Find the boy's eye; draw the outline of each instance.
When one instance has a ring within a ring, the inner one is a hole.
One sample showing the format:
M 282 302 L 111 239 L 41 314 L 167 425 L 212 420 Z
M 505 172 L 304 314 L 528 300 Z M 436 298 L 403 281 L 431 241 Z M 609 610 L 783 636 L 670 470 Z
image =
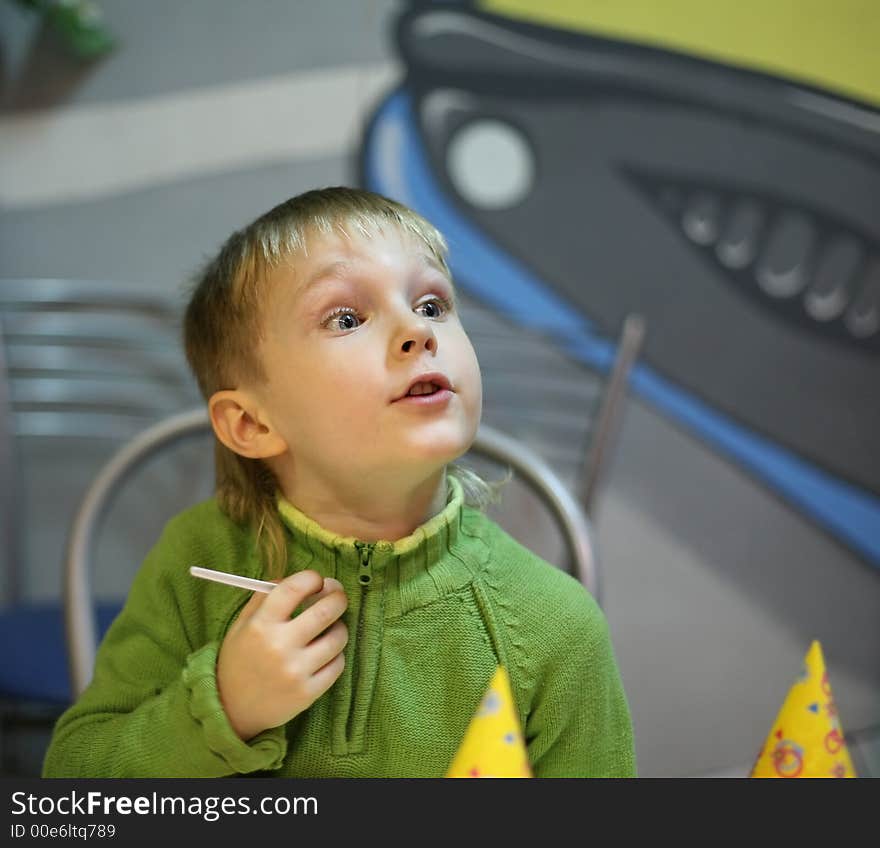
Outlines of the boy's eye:
M 356 328 L 361 325 L 360 319 L 356 313 L 348 309 L 342 309 L 331 313 L 321 324 L 331 330 L 342 331 L 348 331 Z
M 442 317 L 450 311 L 452 306 L 450 301 L 442 298 L 434 298 L 419 304 L 416 308 L 416 312 L 430 319 L 437 319 Z

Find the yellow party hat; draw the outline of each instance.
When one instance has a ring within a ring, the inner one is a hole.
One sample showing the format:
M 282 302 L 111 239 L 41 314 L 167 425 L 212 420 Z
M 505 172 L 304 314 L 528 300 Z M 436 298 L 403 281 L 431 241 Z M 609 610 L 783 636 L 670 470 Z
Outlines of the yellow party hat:
M 451 778 L 516 777 L 531 777 L 532 775 L 507 673 L 503 667 L 499 665 L 446 775 Z
M 806 655 L 802 674 L 791 688 L 751 772 L 751 777 L 856 777 L 844 739 L 819 641 L 813 641 Z

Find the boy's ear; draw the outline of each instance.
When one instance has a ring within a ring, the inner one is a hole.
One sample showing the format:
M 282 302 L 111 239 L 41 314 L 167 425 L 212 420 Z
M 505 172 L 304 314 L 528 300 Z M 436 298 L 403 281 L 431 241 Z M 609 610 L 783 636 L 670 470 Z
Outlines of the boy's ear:
M 261 459 L 279 455 L 287 450 L 287 444 L 262 413 L 259 406 L 247 392 L 239 390 L 223 390 L 212 395 L 208 402 L 210 418 L 216 437 L 229 449 L 242 456 Z

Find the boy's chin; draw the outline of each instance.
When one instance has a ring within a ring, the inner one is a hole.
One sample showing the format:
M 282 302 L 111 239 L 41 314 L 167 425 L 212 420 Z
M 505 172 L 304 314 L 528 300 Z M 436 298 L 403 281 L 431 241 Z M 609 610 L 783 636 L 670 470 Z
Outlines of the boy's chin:
M 456 460 L 468 451 L 476 434 L 459 430 L 443 431 L 439 430 L 433 432 L 421 434 L 414 436 L 402 441 L 399 448 L 406 455 L 406 459 L 415 463 L 436 464 L 438 468 Z
M 432 449 L 422 449 L 418 451 L 409 452 L 402 461 L 407 465 L 422 472 L 429 473 L 442 469 L 459 458 L 467 449 L 462 450 L 448 449 L 443 450 L 436 448 Z

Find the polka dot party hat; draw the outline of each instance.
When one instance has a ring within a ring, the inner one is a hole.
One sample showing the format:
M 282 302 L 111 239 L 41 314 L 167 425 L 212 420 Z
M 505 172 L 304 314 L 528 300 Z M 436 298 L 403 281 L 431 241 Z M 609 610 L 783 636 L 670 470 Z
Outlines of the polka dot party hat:
M 819 641 L 813 641 L 805 658 L 802 674 L 791 688 L 751 772 L 751 777 L 856 777 L 844 738 Z
M 516 711 L 508 676 L 503 666 L 499 666 L 496 671 L 445 777 L 483 778 L 488 777 L 533 777 Z

